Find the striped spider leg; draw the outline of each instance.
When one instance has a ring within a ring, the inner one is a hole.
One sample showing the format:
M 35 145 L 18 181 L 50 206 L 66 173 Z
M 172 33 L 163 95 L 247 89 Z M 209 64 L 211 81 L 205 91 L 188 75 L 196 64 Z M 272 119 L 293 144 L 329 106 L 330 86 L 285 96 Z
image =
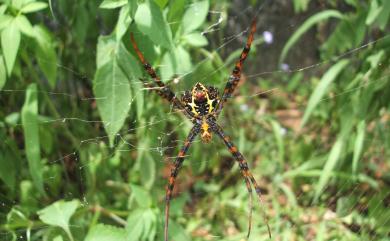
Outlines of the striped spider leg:
M 169 217 L 170 201 L 172 197 L 172 193 L 173 191 L 176 178 L 184 160 L 186 154 L 189 149 L 189 148 L 196 136 L 200 133 L 201 129 L 201 125 L 199 124 L 195 124 L 188 135 L 186 139 L 175 160 L 173 168 L 172 167 L 170 177 L 169 179 L 167 188 L 166 193 L 165 218 L 164 233 L 164 240 L 167 241 L 168 239 L 168 231 Z
M 162 98 L 167 100 L 171 103 L 172 103 L 174 107 L 183 112 L 186 116 L 188 118 L 193 122 L 194 122 L 193 118 L 195 117 L 192 114 L 185 110 L 185 109 L 181 101 L 177 98 L 175 94 L 168 86 L 164 84 L 156 73 L 156 72 L 153 68 L 145 58 L 141 51 L 140 51 L 132 33 L 131 34 L 131 41 L 134 49 L 137 55 L 145 70 L 153 80 L 153 81 L 157 86 L 156 88 L 152 83 L 148 83 L 141 79 L 146 87 L 151 89 L 157 92 Z
M 261 195 L 261 190 L 255 179 L 249 169 L 248 164 L 242 154 L 238 150 L 236 146 L 232 143 L 230 137 L 226 135 L 221 127 L 217 123 L 212 120 L 210 124 L 212 130 L 220 137 L 238 163 L 242 174 L 245 180 L 248 191 L 250 195 L 250 205 L 249 226 L 247 236 L 249 238 L 252 222 L 251 223 L 252 215 L 252 189 L 248 180 L 251 182 L 259 199 L 260 205 L 262 204 Z M 268 219 L 264 213 L 263 215 L 264 221 L 267 226 L 269 236 L 271 239 L 271 233 L 270 228 L 268 223 Z
M 241 78 L 241 73 L 243 64 L 248 55 L 252 43 L 254 38 L 254 34 L 256 30 L 256 19 L 255 17 L 252 21 L 249 35 L 248 35 L 246 44 L 238 60 L 235 64 L 235 66 L 228 80 L 224 89 L 222 97 L 218 107 L 216 111 L 216 115 L 218 116 L 222 110 L 226 101 L 229 99 L 237 86 Z

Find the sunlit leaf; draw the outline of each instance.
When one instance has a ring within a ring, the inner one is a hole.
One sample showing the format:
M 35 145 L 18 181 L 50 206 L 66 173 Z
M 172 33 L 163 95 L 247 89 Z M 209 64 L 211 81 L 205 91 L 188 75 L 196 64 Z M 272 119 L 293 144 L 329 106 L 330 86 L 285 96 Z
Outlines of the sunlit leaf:
M 129 7 L 130 6 L 126 5 L 125 6 L 121 8 L 118 19 L 116 27 L 116 40 L 119 41 L 123 36 L 126 32 L 132 20 L 129 15 Z
M 333 146 L 330 152 L 329 156 L 321 173 L 320 179 L 319 180 L 316 186 L 314 196 L 314 202 L 317 202 L 323 190 L 328 182 L 335 167 L 341 155 L 344 144 L 344 140 L 343 137 L 339 137 Z
M 52 88 L 54 88 L 56 84 L 57 76 L 57 68 L 58 70 L 57 61 L 57 56 L 51 35 L 48 32 L 44 27 L 37 25 L 34 28 L 34 37 L 38 45 L 35 51 L 38 63 L 49 83 Z
M 206 18 L 209 8 L 209 2 L 210 1 L 206 0 L 205 1 L 201 1 L 192 3 L 187 9 L 183 17 L 182 26 L 184 30 L 184 33 L 189 33 L 198 28 L 203 24 Z
M 302 121 L 301 126 L 304 126 L 314 110 L 317 105 L 318 105 L 328 89 L 330 85 L 337 77 L 344 68 L 349 64 L 349 60 L 341 60 L 334 65 L 324 74 L 319 83 L 311 95 L 306 108 Z
M 28 19 L 24 15 L 20 15 L 16 17 L 15 20 L 14 20 L 20 31 L 21 32 L 26 35 L 31 37 L 34 36 L 34 31 L 32 26 Z
M 161 10 L 157 4 L 152 0 L 147 0 L 146 2 L 139 5 L 136 12 L 135 17 L 135 21 L 140 31 L 148 36 L 156 45 L 160 45 L 170 49 L 173 45 L 172 40 L 172 34 L 168 24 L 164 18 Z
M 19 47 L 21 36 L 19 29 L 15 21 L 12 21 L 9 25 L 2 30 L 1 35 L 1 41 L 2 49 L 4 56 L 7 69 L 8 76 L 10 76 L 13 69 L 16 57 Z
M 370 6 L 368 14 L 366 19 L 366 23 L 367 25 L 371 25 L 377 18 L 381 12 L 383 8 L 384 7 L 380 5 L 378 0 L 372 0 Z
M 146 189 L 136 185 L 131 185 L 131 189 L 134 197 L 138 205 L 141 207 L 147 208 L 151 206 L 152 202 L 151 197 Z
M 127 5 L 128 0 L 104 0 L 99 6 L 99 8 L 103 8 L 110 9 L 121 7 L 125 5 L 126 3 Z
M 126 241 L 139 241 L 154 240 L 156 232 L 156 224 L 157 220 L 155 212 L 151 209 L 137 209 L 136 211 L 132 212 L 129 216 L 127 220 L 126 233 Z
M 44 2 L 30 2 L 22 7 L 20 11 L 23 13 L 29 13 L 38 11 L 44 9 L 48 7 L 48 4 Z
M 38 211 L 39 219 L 44 222 L 44 223 L 49 225 L 61 227 L 67 234 L 72 241 L 73 239 L 72 234 L 71 234 L 69 226 L 69 221 L 71 217 L 79 206 L 80 202 L 77 200 L 68 201 L 60 200 L 43 209 Z
M 30 174 L 37 189 L 42 193 L 44 193 L 43 184 L 43 164 L 41 159 L 40 150 L 39 130 L 38 121 L 38 105 L 37 84 L 30 84 L 26 91 L 26 96 L 24 104 L 21 112 L 22 114 L 22 121 L 26 154 L 29 166 Z
M 303 23 L 294 33 L 289 39 L 283 48 L 282 52 L 281 53 L 279 63 L 283 63 L 288 53 L 291 48 L 303 35 L 305 33 L 313 26 L 316 24 L 329 18 L 337 18 L 341 19 L 343 18 L 343 14 L 335 10 L 326 10 L 321 12 L 320 12 L 312 16 Z
M 184 36 L 183 37 L 187 43 L 195 47 L 202 47 L 207 45 L 208 43 L 208 41 L 206 37 L 204 36 L 199 32 L 193 32 Z
M 6 27 L 11 23 L 14 18 L 14 17 L 9 15 L 3 14 L 5 15 L 0 15 L 0 30 L 1 30 L 5 27 Z
M 93 83 L 94 94 L 97 99 L 97 106 L 101 117 L 104 123 L 104 126 L 109 138 L 110 146 L 113 146 L 115 137 L 123 125 L 130 109 L 131 101 L 131 93 L 128 73 L 125 73 L 117 58 L 117 54 L 119 50 L 120 43 L 114 46 L 112 40 L 106 39 L 108 44 L 106 47 L 98 47 L 98 51 L 109 51 L 111 57 L 105 57 L 105 63 L 97 69 Z M 100 56 L 101 52 L 96 54 Z M 115 50 L 111 48 L 115 46 Z M 99 59 L 98 64 L 99 66 Z
M 85 241 L 116 241 L 125 240 L 126 236 L 126 232 L 125 229 L 124 229 L 109 225 L 98 224 L 98 225 L 92 227 L 89 231 L 85 239 Z

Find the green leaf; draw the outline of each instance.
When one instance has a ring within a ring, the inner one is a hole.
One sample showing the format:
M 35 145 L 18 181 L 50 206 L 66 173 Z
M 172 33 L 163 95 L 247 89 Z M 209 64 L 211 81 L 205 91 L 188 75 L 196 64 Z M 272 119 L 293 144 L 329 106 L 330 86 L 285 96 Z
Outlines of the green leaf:
M 129 15 L 129 5 L 125 5 L 125 6 L 121 8 L 118 19 L 116 27 L 116 41 L 120 41 L 127 30 L 132 20 Z
M 128 0 L 104 0 L 99 6 L 99 8 L 110 9 L 118 8 L 124 6 L 126 3 L 127 5 Z
M 378 1 L 379 0 L 372 0 L 370 6 L 366 20 L 366 25 L 371 25 L 377 18 L 381 12 L 383 8 L 383 6 L 378 6 L 380 5 Z
M 270 120 L 271 124 L 275 138 L 278 148 L 279 156 L 279 160 L 281 164 L 283 164 L 284 158 L 284 143 L 282 133 L 283 130 L 281 126 L 277 121 L 273 120 Z
M 186 42 L 192 46 L 197 47 L 202 47 L 207 45 L 208 43 L 208 42 L 207 38 L 203 36 L 200 32 L 193 32 L 183 36 L 183 37 Z
M 170 231 L 169 236 L 171 240 L 189 241 L 191 241 L 191 237 L 187 234 L 184 228 L 180 225 L 172 220 L 171 221 L 170 223 L 171 227 Z
M 318 105 L 322 98 L 325 94 L 330 85 L 336 78 L 349 62 L 349 60 L 341 60 L 334 65 L 324 74 L 319 83 L 313 92 L 309 99 L 307 107 L 305 111 L 301 125 L 302 128 L 306 123 L 309 118 L 317 105 Z
M 151 209 L 137 209 L 136 211 L 132 212 L 129 216 L 127 220 L 126 233 L 126 241 L 137 241 L 150 240 L 154 240 L 156 232 L 156 226 L 157 218 L 155 212 Z
M 44 193 L 43 184 L 43 166 L 40 153 L 39 127 L 38 124 L 38 107 L 37 86 L 35 83 L 28 85 L 26 92 L 26 98 L 22 110 L 22 122 L 24 135 L 25 149 L 28 162 L 29 166 L 30 174 L 37 189 L 42 193 Z
M 173 34 L 174 36 L 176 32 L 181 23 L 182 18 L 184 14 L 185 8 L 187 1 L 188 0 L 171 0 L 169 3 L 167 18 L 167 19 L 170 24 L 170 26 Z
M 30 2 L 22 7 L 20 11 L 23 13 L 29 13 L 38 11 L 44 9 L 48 7 L 48 4 L 44 2 Z
M 34 28 L 34 38 L 38 46 L 35 49 L 36 57 L 39 65 L 46 78 L 47 78 L 51 88 L 55 87 L 57 80 L 57 56 L 53 42 L 53 39 L 49 32 L 42 26 L 36 25 Z
M 126 236 L 126 232 L 125 229 L 119 228 L 114 226 L 101 224 L 92 227 L 89 231 L 84 241 L 118 241 L 125 240 Z
M 20 31 L 24 34 L 31 37 L 34 36 L 34 31 L 32 26 L 28 19 L 23 15 L 20 15 L 16 17 L 15 20 L 14 20 Z
M 97 50 L 96 59 L 97 69 L 101 68 L 101 67 L 110 62 L 115 58 L 116 53 L 117 41 L 111 36 L 100 36 L 98 39 Z
M 124 123 L 131 105 L 131 94 L 128 74 L 121 67 L 116 55 L 117 55 L 120 44 L 116 44 L 116 48 L 113 50 L 111 59 L 107 58 L 103 61 L 107 62 L 97 69 L 93 83 L 94 94 L 97 99 L 97 106 L 105 128 L 109 138 L 110 146 L 114 145 L 115 136 L 120 130 Z M 98 47 L 98 51 L 107 51 L 107 47 Z M 112 41 L 108 41 L 111 47 Z M 98 52 L 97 57 L 102 55 Z
M 6 141 L 0 144 L 0 178 L 12 191 L 15 187 L 16 176 L 17 170 L 16 165 L 15 163 L 16 159 L 12 149 L 8 147 L 5 142 L 9 141 L 7 139 Z M 0 135 L 3 141 L 5 137 L 2 135 Z
M 168 2 L 168 0 L 154 0 L 159 6 L 162 10 L 164 7 L 165 7 Z
M 13 16 L 7 15 L 0 15 L 0 30 L 1 30 L 6 27 L 11 23 L 14 18 Z
M 206 0 L 205 1 L 193 2 L 195 3 L 191 4 L 184 14 L 183 19 L 182 26 L 184 30 L 184 33 L 189 33 L 198 28 L 203 24 L 206 19 L 208 13 L 209 7 L 209 2 L 210 1 Z
M 17 26 L 15 21 L 12 21 L 8 26 L 4 28 L 1 34 L 1 43 L 4 56 L 6 64 L 8 76 L 10 76 L 13 68 L 18 50 L 19 49 L 20 39 L 21 38 L 19 29 Z
M 139 30 L 143 33 L 147 35 L 156 45 L 160 45 L 166 48 L 171 48 L 173 45 L 172 38 L 172 34 L 168 24 L 164 18 L 161 10 L 157 4 L 153 0 L 149 0 L 144 3 L 140 4 L 137 9 L 135 16 L 135 21 Z
M 332 17 L 341 19 L 343 18 L 343 14 L 335 10 L 326 10 L 312 16 L 303 23 L 289 39 L 286 44 L 283 48 L 280 58 L 279 62 L 282 63 L 287 55 L 292 46 L 300 39 L 304 33 L 308 31 L 311 27 L 320 22 L 324 20 Z
M 162 81 L 166 81 L 170 80 L 172 76 L 176 75 L 181 76 L 186 74 L 190 71 L 192 67 L 191 58 L 189 54 L 183 47 L 179 45 L 177 48 L 173 48 L 172 51 L 166 52 L 164 56 L 163 57 L 162 63 L 161 72 Z
M 357 127 L 357 135 L 355 141 L 353 156 L 352 169 L 352 173 L 356 175 L 357 173 L 358 163 L 361 157 L 364 142 L 365 132 L 366 125 L 364 120 L 360 121 Z
M 129 14 L 131 18 L 134 18 L 138 7 L 138 1 L 136 0 L 129 0 L 128 2 L 129 10 Z
M 3 88 L 6 82 L 7 78 L 6 68 L 3 56 L 1 54 L 0 56 L 0 91 Z
M 139 186 L 135 185 L 132 184 L 131 187 L 132 193 L 138 205 L 141 207 L 147 208 L 151 206 L 152 205 L 152 201 L 151 197 L 148 192 L 148 191 L 143 188 Z
M 44 223 L 49 225 L 61 227 L 67 234 L 70 239 L 73 240 L 73 237 L 70 231 L 69 225 L 69 221 L 71 217 L 79 206 L 80 204 L 78 200 L 67 201 L 61 200 L 60 200 L 43 209 L 38 211 L 39 219 L 44 222 Z
M 321 173 L 320 179 L 319 180 L 315 189 L 314 200 L 314 202 L 317 202 L 319 197 L 321 194 L 324 188 L 328 182 L 335 167 L 341 155 L 344 144 L 344 139 L 342 136 L 338 138 L 336 142 L 333 146 L 330 152 L 329 156 Z

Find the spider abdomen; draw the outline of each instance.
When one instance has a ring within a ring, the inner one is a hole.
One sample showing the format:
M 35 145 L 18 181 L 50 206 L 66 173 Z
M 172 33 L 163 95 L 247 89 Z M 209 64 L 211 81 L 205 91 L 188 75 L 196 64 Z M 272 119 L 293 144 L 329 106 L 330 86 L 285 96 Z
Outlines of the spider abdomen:
M 195 115 L 195 117 L 206 116 L 214 111 L 219 101 L 218 90 L 215 88 L 210 86 L 206 87 L 202 83 L 198 83 L 192 88 L 191 92 L 187 90 L 182 97 L 182 101 L 185 105 L 187 110 Z

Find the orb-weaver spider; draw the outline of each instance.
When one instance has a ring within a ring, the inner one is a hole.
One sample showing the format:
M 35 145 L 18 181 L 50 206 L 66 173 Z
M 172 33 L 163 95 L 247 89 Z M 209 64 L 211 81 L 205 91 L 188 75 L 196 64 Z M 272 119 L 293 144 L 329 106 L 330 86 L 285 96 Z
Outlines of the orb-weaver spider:
M 139 49 L 131 32 L 131 41 L 134 49 L 145 70 L 154 81 L 158 88 L 151 83 L 143 82 L 146 86 L 155 91 L 163 98 L 169 101 L 176 108 L 184 113 L 191 121 L 194 125 L 187 137 L 174 163 L 170 176 L 166 192 L 165 218 L 164 235 L 165 241 L 168 241 L 168 222 L 170 203 L 176 178 L 184 160 L 186 154 L 195 137 L 200 133 L 201 139 L 204 143 L 211 142 L 212 132 L 216 133 L 222 140 L 237 161 L 246 184 L 250 197 L 250 203 L 249 224 L 247 236 L 249 237 L 251 229 L 252 209 L 252 191 L 251 182 L 254 187 L 261 204 L 261 190 L 255 179 L 250 171 L 247 163 L 243 156 L 217 123 L 217 119 L 225 103 L 231 96 L 237 86 L 241 76 L 242 66 L 250 50 L 251 45 L 256 28 L 256 20 L 253 18 L 246 44 L 226 84 L 222 97 L 220 97 L 217 89 L 210 86 L 206 86 L 197 82 L 191 91 L 185 91 L 180 100 L 168 86 L 163 83 L 157 75 L 155 70 L 151 66 L 145 59 L 142 53 Z M 271 233 L 266 216 L 263 216 L 268 229 L 268 233 L 271 238 Z

